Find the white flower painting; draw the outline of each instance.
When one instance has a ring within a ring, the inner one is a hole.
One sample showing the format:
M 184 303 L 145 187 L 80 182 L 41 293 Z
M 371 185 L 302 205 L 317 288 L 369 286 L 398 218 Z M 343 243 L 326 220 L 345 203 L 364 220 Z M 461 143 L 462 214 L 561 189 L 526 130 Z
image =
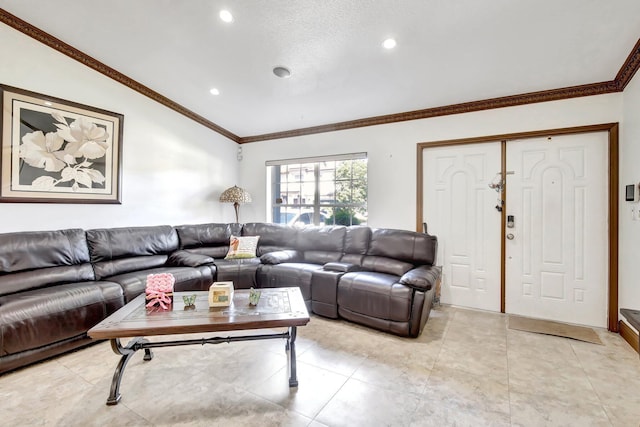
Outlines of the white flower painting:
M 0 85 L 0 93 L 3 105 L 11 107 L 2 109 L 2 152 L 9 155 L 1 155 L 2 165 L 0 187 L 0 202 L 34 202 L 87 203 L 120 203 L 121 187 L 121 148 L 123 115 L 11 87 Z
M 100 170 L 92 168 L 92 161 L 105 156 L 109 146 L 107 139 L 109 135 L 104 128 L 98 126 L 85 118 L 81 117 L 71 122 L 59 113 L 55 111 L 52 115 L 56 122 L 57 131 L 45 134 L 41 131 L 28 133 L 22 137 L 22 143 L 19 148 L 19 157 L 32 167 L 43 169 L 48 172 L 59 172 L 59 177 L 48 175 L 42 175 L 33 180 L 31 185 L 41 191 L 49 191 L 54 187 L 62 183 L 71 182 L 73 191 L 78 191 L 81 187 L 90 188 L 95 184 L 103 184 L 106 179 Z

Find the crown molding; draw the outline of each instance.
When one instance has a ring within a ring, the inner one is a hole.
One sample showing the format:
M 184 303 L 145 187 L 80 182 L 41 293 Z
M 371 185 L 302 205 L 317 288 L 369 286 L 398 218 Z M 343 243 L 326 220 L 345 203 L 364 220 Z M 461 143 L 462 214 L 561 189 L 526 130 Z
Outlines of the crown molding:
M 640 40 L 639 38 L 634 47 L 621 67 L 618 73 L 615 78 L 615 81 L 618 86 L 620 91 L 623 91 L 627 85 L 631 80 L 640 67 Z
M 640 38 L 613 80 L 602 82 L 495 98 L 386 115 L 271 133 L 242 137 L 231 132 L 134 80 L 90 56 L 38 28 L 0 8 L 0 21 L 13 28 L 126 86 L 216 132 L 240 144 L 308 135 L 414 120 L 522 105 L 604 94 L 623 91 L 640 67 Z
M 46 32 L 11 14 L 0 7 L 0 22 L 5 24 L 75 60 L 92 69 L 126 86 L 192 120 L 236 142 L 240 142 L 240 137 L 205 118 L 153 90 L 101 62 Z
M 615 81 L 603 82 L 563 88 L 528 93 L 457 104 L 394 114 L 373 117 L 343 122 L 272 133 L 241 138 L 240 143 L 248 143 L 299 136 L 378 125 L 450 115 L 460 114 L 521 105 L 603 94 L 621 91 Z

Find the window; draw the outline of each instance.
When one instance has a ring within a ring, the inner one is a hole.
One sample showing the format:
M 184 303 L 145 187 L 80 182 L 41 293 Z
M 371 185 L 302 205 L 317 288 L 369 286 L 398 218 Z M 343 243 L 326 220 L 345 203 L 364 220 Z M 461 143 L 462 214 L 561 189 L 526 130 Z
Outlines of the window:
M 271 222 L 298 226 L 313 225 L 350 225 L 367 224 L 367 153 L 357 153 L 344 155 L 275 161 L 266 162 L 270 182 L 269 193 Z

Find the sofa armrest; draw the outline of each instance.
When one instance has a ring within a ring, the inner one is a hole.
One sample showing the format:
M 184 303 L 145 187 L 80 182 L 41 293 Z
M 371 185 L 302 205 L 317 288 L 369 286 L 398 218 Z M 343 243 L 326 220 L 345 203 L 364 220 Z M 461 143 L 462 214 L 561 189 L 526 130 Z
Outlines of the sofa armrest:
M 437 266 L 431 266 L 423 265 L 409 271 L 400 278 L 399 283 L 403 284 L 412 288 L 420 290 L 427 291 L 434 287 L 441 275 L 442 271 L 441 267 Z
M 327 271 L 342 272 L 344 273 L 358 271 L 360 270 L 360 266 L 350 263 L 334 262 L 331 262 L 324 264 L 323 269 Z
M 267 253 L 262 255 L 260 259 L 263 264 L 268 264 L 275 265 L 283 263 L 292 262 L 296 262 L 302 258 L 301 253 L 295 250 L 281 250 Z
M 214 259 L 211 257 L 206 255 L 195 253 L 190 252 L 186 250 L 180 250 L 170 254 L 166 264 L 170 266 L 181 267 L 181 266 L 194 267 L 206 265 L 214 264 Z

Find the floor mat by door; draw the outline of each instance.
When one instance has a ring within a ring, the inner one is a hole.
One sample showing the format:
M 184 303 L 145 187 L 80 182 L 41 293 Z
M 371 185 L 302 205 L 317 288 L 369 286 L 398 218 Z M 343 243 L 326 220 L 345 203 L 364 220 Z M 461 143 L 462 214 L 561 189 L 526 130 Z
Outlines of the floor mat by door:
M 508 327 L 511 329 L 557 336 L 603 345 L 597 334 L 592 328 L 573 325 L 552 321 L 508 315 Z

